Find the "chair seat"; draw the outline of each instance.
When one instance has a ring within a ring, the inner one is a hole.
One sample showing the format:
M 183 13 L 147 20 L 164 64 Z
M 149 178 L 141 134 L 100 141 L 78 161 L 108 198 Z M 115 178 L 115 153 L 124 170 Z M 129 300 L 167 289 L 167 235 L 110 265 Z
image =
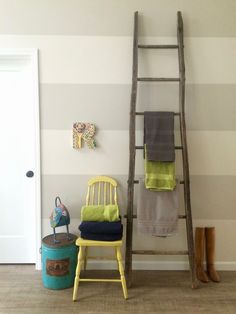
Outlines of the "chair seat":
M 76 241 L 76 245 L 79 246 L 95 246 L 112 247 L 121 247 L 122 245 L 122 240 L 114 241 L 102 241 L 90 240 L 84 239 L 79 237 Z

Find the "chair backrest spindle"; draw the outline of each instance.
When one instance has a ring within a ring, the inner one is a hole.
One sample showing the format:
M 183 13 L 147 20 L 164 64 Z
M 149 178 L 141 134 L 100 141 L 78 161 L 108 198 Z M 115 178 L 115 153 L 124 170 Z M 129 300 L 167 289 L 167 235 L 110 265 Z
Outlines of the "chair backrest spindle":
M 115 193 L 114 196 L 115 203 L 117 206 L 117 187 L 114 188 Z
M 88 185 L 88 187 L 86 199 L 86 205 L 95 205 L 97 200 L 98 205 L 102 204 L 106 205 L 107 203 L 112 204 L 117 204 L 117 182 L 113 179 L 109 177 L 103 176 L 99 176 L 93 178 L 89 180 Z
M 106 205 L 106 201 L 107 191 L 107 185 L 105 181 L 104 184 L 104 205 Z
M 90 196 L 90 186 L 88 186 L 86 200 L 86 206 L 88 206 L 90 202 L 90 198 L 89 200 Z
M 99 182 L 98 185 L 98 205 L 100 205 L 100 198 L 101 194 L 100 196 L 101 190 L 101 182 Z
M 95 185 L 92 185 L 92 205 L 94 205 L 95 191 Z
M 110 204 L 112 204 L 113 203 L 112 198 L 112 185 L 111 184 L 109 185 L 110 189 Z

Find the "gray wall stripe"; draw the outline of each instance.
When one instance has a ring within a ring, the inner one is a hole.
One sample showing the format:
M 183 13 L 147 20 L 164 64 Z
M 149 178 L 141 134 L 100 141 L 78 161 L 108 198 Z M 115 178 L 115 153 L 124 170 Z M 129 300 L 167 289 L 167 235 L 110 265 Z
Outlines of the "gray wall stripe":
M 98 126 L 100 130 L 127 130 L 129 122 L 130 85 L 102 85 L 42 84 L 40 89 L 41 99 L 41 129 L 71 129 L 72 121 L 89 121 L 93 122 Z M 187 84 L 186 89 L 186 108 L 187 128 L 190 130 L 236 130 L 236 125 L 235 121 L 236 111 L 235 101 L 236 97 L 236 85 L 217 85 L 203 84 L 199 85 Z M 178 110 L 178 85 L 174 84 L 169 85 L 152 83 L 154 84 L 141 84 L 139 90 L 137 110 L 141 111 L 145 110 Z M 143 117 L 137 117 L 137 129 L 142 129 Z
M 211 219 L 215 220 L 224 219 L 236 219 L 236 210 L 235 212 L 236 196 L 235 190 L 236 182 L 236 176 L 199 176 L 191 176 L 191 181 L 192 213 L 194 219 Z M 87 181 L 94 175 L 42 175 L 42 214 L 43 218 L 49 217 L 51 211 L 54 207 L 54 202 L 55 196 L 59 195 L 70 211 L 72 218 L 80 218 L 80 207 L 84 204 L 86 195 Z M 127 175 L 115 175 L 113 176 L 119 183 L 119 192 L 120 207 L 123 215 L 126 211 Z M 181 209 L 183 209 L 183 194 L 181 190 Z M 184 213 L 183 210 L 180 212 Z
M 79 35 L 93 35 L 124 36 L 132 34 L 133 24 L 133 12 L 138 10 L 142 13 L 140 29 L 142 35 L 149 36 L 176 36 L 176 12 L 181 9 L 184 15 L 185 29 L 186 36 L 207 37 L 227 37 L 236 36 L 235 18 L 236 4 L 235 0 L 229 0 L 225 1 L 219 0 L 200 0 L 196 1 L 184 0 L 111 0 L 95 0 L 91 1 L 85 0 L 75 0 L 49 1 L 47 0 L 35 1 L 22 0 L 18 1 L 0 0 L 0 8 L 1 6 L 0 15 L 1 25 L 0 32 L 3 34 L 38 34 Z

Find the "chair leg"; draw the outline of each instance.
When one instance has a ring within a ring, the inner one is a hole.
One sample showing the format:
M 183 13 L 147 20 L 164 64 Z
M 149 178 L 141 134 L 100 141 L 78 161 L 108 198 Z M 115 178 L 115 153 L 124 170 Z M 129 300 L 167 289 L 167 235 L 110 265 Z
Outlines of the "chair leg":
M 84 253 L 84 270 L 86 270 L 87 264 L 88 249 L 88 248 L 86 245 Z
M 117 247 L 115 247 L 115 256 L 117 265 L 117 269 L 119 272 L 119 263 L 117 257 Z
M 76 301 L 77 297 L 78 289 L 80 278 L 80 274 L 82 266 L 83 260 L 83 253 L 84 249 L 85 248 L 81 247 L 79 249 L 77 265 L 76 269 L 76 273 L 74 283 L 73 297 L 73 301 Z
M 122 263 L 122 256 L 120 247 L 116 247 L 116 255 L 119 268 L 119 269 L 121 280 L 123 290 L 124 298 L 126 299 L 128 298 L 128 294 L 127 290 L 126 281 L 124 274 L 124 271 Z

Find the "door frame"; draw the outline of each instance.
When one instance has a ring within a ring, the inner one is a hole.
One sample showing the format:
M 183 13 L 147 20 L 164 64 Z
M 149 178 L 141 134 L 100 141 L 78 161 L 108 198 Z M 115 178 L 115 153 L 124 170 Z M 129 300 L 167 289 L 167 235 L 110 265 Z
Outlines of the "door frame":
M 0 48 L 0 58 L 7 57 L 5 58 L 16 57 L 18 60 L 27 58 L 30 59 L 30 63 L 34 90 L 33 93 L 34 118 L 35 122 L 35 167 L 34 171 L 35 175 L 35 226 L 35 266 L 37 270 L 41 270 L 41 254 L 40 250 L 41 246 L 41 234 L 42 230 L 41 223 L 42 225 L 41 214 L 41 162 L 40 155 L 41 157 L 40 148 L 40 121 L 39 98 L 39 71 L 38 52 L 38 48 L 22 49 L 18 48 L 10 49 L 4 49 Z

